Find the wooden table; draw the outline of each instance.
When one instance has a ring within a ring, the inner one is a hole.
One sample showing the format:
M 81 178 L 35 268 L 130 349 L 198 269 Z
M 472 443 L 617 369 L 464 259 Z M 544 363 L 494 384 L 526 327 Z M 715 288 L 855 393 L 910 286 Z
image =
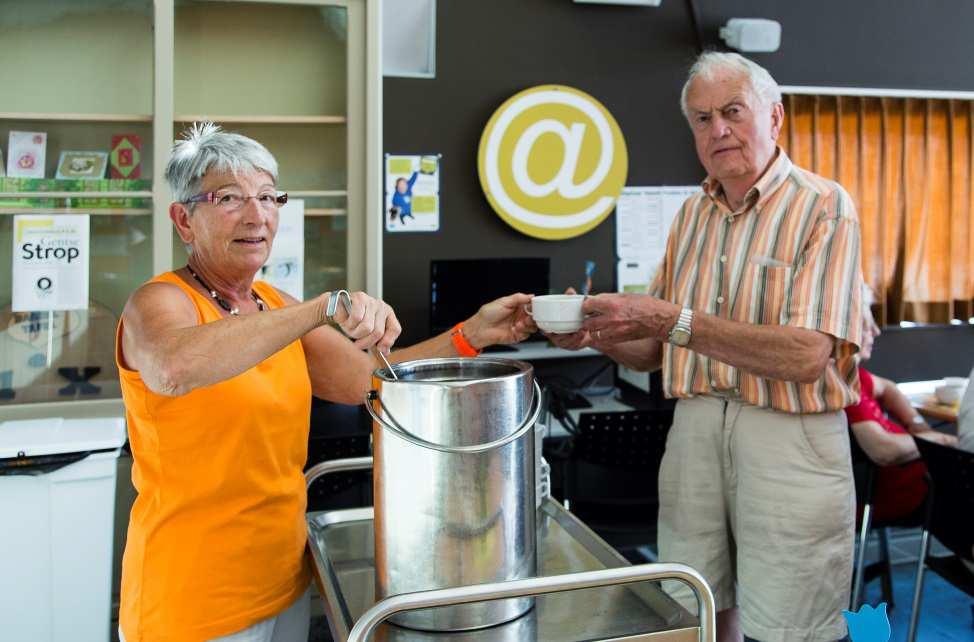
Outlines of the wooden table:
M 915 409 L 927 418 L 942 422 L 956 423 L 958 419 L 959 403 L 951 404 L 943 404 L 938 401 L 934 392 L 937 386 L 942 385 L 943 380 L 904 382 L 896 385 L 905 394 Z

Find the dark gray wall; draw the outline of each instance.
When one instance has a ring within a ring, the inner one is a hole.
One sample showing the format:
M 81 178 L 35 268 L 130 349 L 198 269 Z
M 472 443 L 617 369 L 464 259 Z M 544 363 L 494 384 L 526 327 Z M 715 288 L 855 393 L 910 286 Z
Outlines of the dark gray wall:
M 587 92 L 607 106 L 622 127 L 629 151 L 629 185 L 694 184 L 703 177 L 677 103 L 686 68 L 697 53 L 687 6 L 682 0 L 664 0 L 659 8 L 583 5 L 566 0 L 442 0 L 437 3 L 437 76 L 431 80 L 387 78 L 384 83 L 384 148 L 389 153 L 443 153 L 441 231 L 435 234 L 385 234 L 383 295 L 397 311 L 404 325 L 403 345 L 427 336 L 430 258 L 551 256 L 553 289 L 580 283 L 584 259 L 596 259 L 595 290 L 614 288 L 614 221 L 612 217 L 586 235 L 563 242 L 536 241 L 511 229 L 492 212 L 480 189 L 475 162 L 480 135 L 493 110 L 517 91 L 543 83 L 568 84 Z M 697 3 L 707 46 L 718 46 L 717 30 L 729 17 L 766 17 L 781 21 L 783 32 L 780 52 L 752 56 L 783 84 L 974 90 L 974 46 L 969 29 L 974 22 L 974 3 L 958 0 L 930 3 L 875 0 L 820 0 L 816 2 L 782 2 L 778 0 L 710 0 Z M 940 376 L 939 351 L 947 345 L 957 360 L 949 373 L 959 374 L 961 362 L 974 361 L 974 335 L 953 327 L 912 335 L 898 332 L 880 338 L 874 363 L 892 377 L 902 369 L 886 357 L 904 345 L 912 362 L 899 361 L 903 371 L 927 374 L 912 379 Z
M 914 328 L 887 328 L 876 341 L 872 358 L 866 366 L 870 371 L 895 381 L 908 381 L 938 379 L 947 376 L 968 376 L 974 366 L 974 327 L 969 326 L 934 326 Z

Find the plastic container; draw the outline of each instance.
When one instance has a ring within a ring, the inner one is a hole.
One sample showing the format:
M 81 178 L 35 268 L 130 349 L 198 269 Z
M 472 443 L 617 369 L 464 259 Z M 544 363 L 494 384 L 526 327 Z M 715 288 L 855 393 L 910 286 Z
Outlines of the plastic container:
M 4 640 L 37 642 L 102 641 L 110 639 L 114 503 L 118 452 L 126 439 L 123 418 L 71 420 L 52 419 L 0 422 L 0 569 L 0 619 Z

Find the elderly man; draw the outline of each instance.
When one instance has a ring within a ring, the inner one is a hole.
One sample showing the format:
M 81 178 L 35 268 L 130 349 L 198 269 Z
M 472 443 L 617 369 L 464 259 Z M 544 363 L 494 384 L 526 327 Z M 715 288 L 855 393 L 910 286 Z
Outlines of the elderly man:
M 666 395 L 680 399 L 660 472 L 659 559 L 686 563 L 702 571 L 715 591 L 721 640 L 739 640 L 741 633 L 764 642 L 827 641 L 845 636 L 842 609 L 848 605 L 852 560 L 854 494 L 846 422 L 842 409 L 858 400 L 859 390 L 855 361 L 862 327 L 859 226 L 852 201 L 839 185 L 795 166 L 776 144 L 784 118 L 780 89 L 765 69 L 736 54 L 705 53 L 692 65 L 681 102 L 707 175 L 702 192 L 688 199 L 673 223 L 664 260 L 646 295 L 606 294 L 589 298 L 583 307 L 589 317 L 580 333 L 552 338 L 562 348 L 593 346 L 624 365 L 646 371 L 662 367 Z M 666 587 L 691 609 L 694 602 L 684 587 Z

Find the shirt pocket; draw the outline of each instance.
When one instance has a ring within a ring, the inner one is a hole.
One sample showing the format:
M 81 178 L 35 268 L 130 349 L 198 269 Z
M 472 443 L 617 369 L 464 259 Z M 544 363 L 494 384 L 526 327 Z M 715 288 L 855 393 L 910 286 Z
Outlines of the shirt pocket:
M 772 266 L 753 263 L 748 263 L 748 277 L 745 282 L 749 290 L 749 299 L 745 308 L 747 312 L 741 320 L 752 323 L 776 325 L 780 324 L 782 312 L 790 294 L 794 268 L 790 265 L 786 266 Z

